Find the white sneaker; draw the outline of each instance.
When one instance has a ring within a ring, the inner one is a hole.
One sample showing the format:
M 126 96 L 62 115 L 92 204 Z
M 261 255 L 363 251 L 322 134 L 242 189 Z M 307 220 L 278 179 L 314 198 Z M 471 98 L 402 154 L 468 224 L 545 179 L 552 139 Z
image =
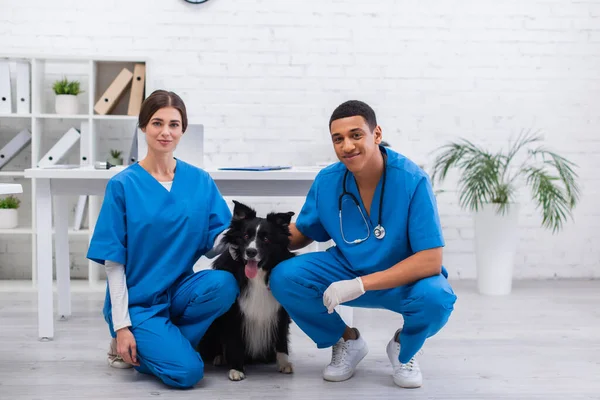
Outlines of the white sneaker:
M 405 364 L 400 363 L 398 358 L 400 353 L 400 343 L 396 339 L 402 329 L 398 329 L 395 334 L 388 344 L 386 349 L 388 356 L 393 368 L 393 379 L 395 384 L 403 388 L 417 388 L 422 386 L 422 375 L 417 361 L 414 356 L 409 362 Z
M 333 381 L 335 382 L 344 381 L 352 377 L 358 364 L 368 353 L 368 346 L 358 331 L 356 330 L 358 336 L 356 340 L 350 340 L 346 341 L 342 338 L 332 347 L 332 359 L 330 364 L 326 366 L 323 372 L 323 378 L 328 381 Z
M 134 366 L 124 361 L 122 357 L 117 354 L 116 346 L 117 346 L 115 337 L 110 342 L 107 360 L 110 367 L 121 369 L 128 369 Z

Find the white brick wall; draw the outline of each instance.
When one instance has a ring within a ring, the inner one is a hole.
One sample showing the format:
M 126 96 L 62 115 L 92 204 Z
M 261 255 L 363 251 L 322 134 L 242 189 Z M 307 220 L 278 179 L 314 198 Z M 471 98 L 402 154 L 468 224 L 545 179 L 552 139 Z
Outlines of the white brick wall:
M 394 147 L 423 165 L 432 162 L 430 152 L 444 141 L 464 136 L 489 146 L 501 145 L 523 128 L 542 129 L 549 145 L 580 165 L 583 198 L 574 219 L 559 236 L 541 230 L 531 202 L 525 204 L 522 214 L 516 277 L 599 277 L 600 213 L 596 204 L 600 152 L 598 98 L 600 94 L 600 1 L 529 0 L 509 1 L 357 1 L 237 1 L 213 0 L 197 7 L 180 0 L 144 0 L 87 2 L 70 0 L 60 2 L 0 0 L 0 53 L 24 54 L 49 53 L 138 56 L 151 57 L 150 87 L 172 89 L 184 97 L 193 118 L 206 124 L 208 164 L 280 163 L 305 164 L 332 159 L 326 120 L 336 104 L 354 97 L 370 103 L 377 112 L 385 137 Z M 445 262 L 454 278 L 474 278 L 473 232 L 469 215 L 458 208 L 455 195 L 448 193 L 440 197 L 440 210 L 447 240 Z M 2 273 L 14 264 L 29 266 L 29 248 L 22 240 L 1 236 L 0 274 L 13 278 L 18 273 Z M 74 248 L 73 267 L 83 266 L 84 241 Z M 257 199 L 260 209 L 300 207 L 283 201 L 274 205 Z

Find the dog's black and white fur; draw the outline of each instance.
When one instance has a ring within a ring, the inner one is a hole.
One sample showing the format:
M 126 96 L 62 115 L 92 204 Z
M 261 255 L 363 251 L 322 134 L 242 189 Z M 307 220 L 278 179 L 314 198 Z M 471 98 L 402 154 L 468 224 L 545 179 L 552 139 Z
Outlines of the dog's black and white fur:
M 229 379 L 236 381 L 243 380 L 246 374 L 244 365 L 255 363 L 277 363 L 278 370 L 283 373 L 293 373 L 293 367 L 288 358 L 288 348 L 290 317 L 273 296 L 269 288 L 269 279 L 271 271 L 277 264 L 295 255 L 288 250 L 289 240 L 289 225 L 293 212 L 268 214 L 266 218 L 257 217 L 255 210 L 234 200 L 233 217 L 229 228 L 222 240 L 231 250 L 225 251 L 213 262 L 213 269 L 229 271 L 235 276 L 240 288 L 240 295 L 229 311 L 214 321 L 200 343 L 199 350 L 205 362 L 212 360 L 214 365 L 229 365 Z

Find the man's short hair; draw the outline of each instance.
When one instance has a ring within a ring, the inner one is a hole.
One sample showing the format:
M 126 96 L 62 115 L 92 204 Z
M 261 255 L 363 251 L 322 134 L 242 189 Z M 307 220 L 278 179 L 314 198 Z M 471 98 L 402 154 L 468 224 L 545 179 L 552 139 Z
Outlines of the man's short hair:
M 339 105 L 333 112 L 330 118 L 329 125 L 331 129 L 331 123 L 335 120 L 348 117 L 357 116 L 362 116 L 368 125 L 370 130 L 373 131 L 377 125 L 376 116 L 374 110 L 367 104 L 361 101 L 357 100 L 349 100 Z

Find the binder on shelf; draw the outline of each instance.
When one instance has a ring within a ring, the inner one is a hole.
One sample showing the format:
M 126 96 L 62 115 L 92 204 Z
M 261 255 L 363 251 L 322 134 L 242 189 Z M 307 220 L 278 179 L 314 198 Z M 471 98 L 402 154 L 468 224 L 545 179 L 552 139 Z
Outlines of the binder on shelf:
M 64 157 L 68 151 L 80 138 L 80 133 L 76 128 L 71 128 L 63 135 L 41 159 L 38 163 L 38 166 L 41 168 L 48 167 L 54 165 Z
M 25 129 L 20 132 L 7 143 L 0 151 L 0 169 L 5 165 L 15 156 L 31 142 L 32 135 L 28 129 Z
M 16 114 L 26 114 L 30 113 L 31 95 L 30 63 L 26 61 L 17 61 L 16 66 Z
M 75 216 L 74 221 L 73 230 L 77 231 L 83 228 L 84 215 L 86 208 L 88 197 L 87 195 L 80 195 L 78 201 L 75 211 Z
M 12 113 L 12 103 L 11 88 L 10 65 L 8 60 L 0 60 L 0 114 L 8 114 Z
M 88 121 L 82 121 L 80 128 L 80 165 L 84 166 L 92 164 L 92 160 L 90 152 L 92 147 L 91 144 L 92 140 L 91 133 Z
M 135 64 L 134 68 L 128 108 L 128 115 L 133 116 L 137 116 L 139 114 L 144 97 L 145 77 L 145 64 Z
M 125 159 L 125 164 L 128 165 L 134 164 L 139 160 L 138 157 L 138 130 L 137 123 L 133 134 L 133 135 L 131 147 L 128 156 L 126 161 Z
M 146 156 L 147 152 L 147 144 L 144 132 L 136 125 L 136 135 L 137 139 L 135 141 L 137 145 L 137 153 L 138 161 L 142 159 Z
M 132 81 L 133 75 L 127 68 L 123 68 L 96 103 L 94 109 L 99 115 L 105 115 L 112 111 Z

